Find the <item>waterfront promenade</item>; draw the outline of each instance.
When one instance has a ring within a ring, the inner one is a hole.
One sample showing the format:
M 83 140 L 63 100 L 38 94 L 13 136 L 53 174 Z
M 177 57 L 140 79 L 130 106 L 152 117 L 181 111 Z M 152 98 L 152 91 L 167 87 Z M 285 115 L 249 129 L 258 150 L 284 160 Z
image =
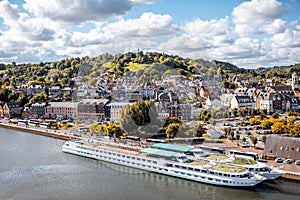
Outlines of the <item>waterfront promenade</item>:
M 0 127 L 10 129 L 26 132 L 39 135 L 55 138 L 65 140 L 80 139 L 80 137 L 75 136 L 69 132 L 68 131 L 54 130 L 37 127 L 29 126 L 22 125 L 9 123 L 8 120 L 3 119 L 1 120 L 0 121 Z

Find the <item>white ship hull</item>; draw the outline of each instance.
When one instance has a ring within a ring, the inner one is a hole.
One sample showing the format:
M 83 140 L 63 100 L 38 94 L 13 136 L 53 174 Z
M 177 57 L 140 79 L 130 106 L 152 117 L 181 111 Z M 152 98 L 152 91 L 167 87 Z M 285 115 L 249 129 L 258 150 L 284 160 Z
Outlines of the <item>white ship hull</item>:
M 231 175 L 214 172 L 207 170 L 187 165 L 183 163 L 157 158 L 146 156 L 140 156 L 138 152 L 130 151 L 108 147 L 106 146 L 102 148 L 101 146 L 96 148 L 84 145 L 79 144 L 75 142 L 67 141 L 63 146 L 62 152 L 73 154 L 90 158 L 102 161 L 109 162 L 117 164 L 153 172 L 185 179 L 199 182 L 217 185 L 221 186 L 240 187 L 251 187 L 256 185 L 266 179 L 265 178 L 254 173 L 249 176 L 244 173 L 242 178 L 237 175 Z

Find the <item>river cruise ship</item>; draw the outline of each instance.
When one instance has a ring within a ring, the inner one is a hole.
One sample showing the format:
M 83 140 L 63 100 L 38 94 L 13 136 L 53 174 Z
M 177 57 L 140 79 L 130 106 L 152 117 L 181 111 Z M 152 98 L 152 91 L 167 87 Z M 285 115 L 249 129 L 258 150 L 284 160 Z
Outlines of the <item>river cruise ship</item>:
M 169 144 L 154 144 L 148 147 L 141 148 L 137 145 L 135 146 L 103 140 L 96 139 L 88 141 L 66 141 L 62 148 L 62 152 L 73 154 L 90 158 L 122 165 L 148 171 L 195 181 L 222 186 L 239 187 L 252 187 L 265 180 L 266 178 L 255 173 L 249 172 L 246 168 L 228 163 L 218 163 L 206 161 L 200 161 L 189 159 L 188 153 L 194 148 L 190 146 L 186 146 Z

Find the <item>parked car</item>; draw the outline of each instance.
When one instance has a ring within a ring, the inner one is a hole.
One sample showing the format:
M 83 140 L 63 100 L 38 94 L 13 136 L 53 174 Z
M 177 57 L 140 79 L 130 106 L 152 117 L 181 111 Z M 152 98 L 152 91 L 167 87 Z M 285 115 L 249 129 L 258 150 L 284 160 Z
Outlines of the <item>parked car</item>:
M 300 160 L 296 160 L 295 163 L 296 165 L 300 165 Z
M 283 158 L 277 158 L 274 160 L 278 163 L 281 163 L 285 161 L 285 159 Z
M 286 164 L 291 164 L 293 160 L 291 159 L 287 159 L 282 162 Z

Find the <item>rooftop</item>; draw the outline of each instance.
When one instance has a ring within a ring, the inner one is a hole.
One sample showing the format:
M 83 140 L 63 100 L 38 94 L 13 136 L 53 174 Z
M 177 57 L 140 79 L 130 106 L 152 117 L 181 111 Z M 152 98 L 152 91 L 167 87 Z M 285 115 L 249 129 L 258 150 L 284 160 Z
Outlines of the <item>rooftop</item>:
M 141 153 L 145 153 L 158 156 L 169 157 L 175 156 L 175 155 L 179 153 L 171 151 L 170 151 L 158 149 L 152 148 L 147 148 L 140 150 Z
M 150 147 L 155 148 L 167 150 L 178 152 L 188 152 L 195 148 L 192 146 L 184 146 L 171 144 L 161 143 L 158 143 L 154 144 Z

